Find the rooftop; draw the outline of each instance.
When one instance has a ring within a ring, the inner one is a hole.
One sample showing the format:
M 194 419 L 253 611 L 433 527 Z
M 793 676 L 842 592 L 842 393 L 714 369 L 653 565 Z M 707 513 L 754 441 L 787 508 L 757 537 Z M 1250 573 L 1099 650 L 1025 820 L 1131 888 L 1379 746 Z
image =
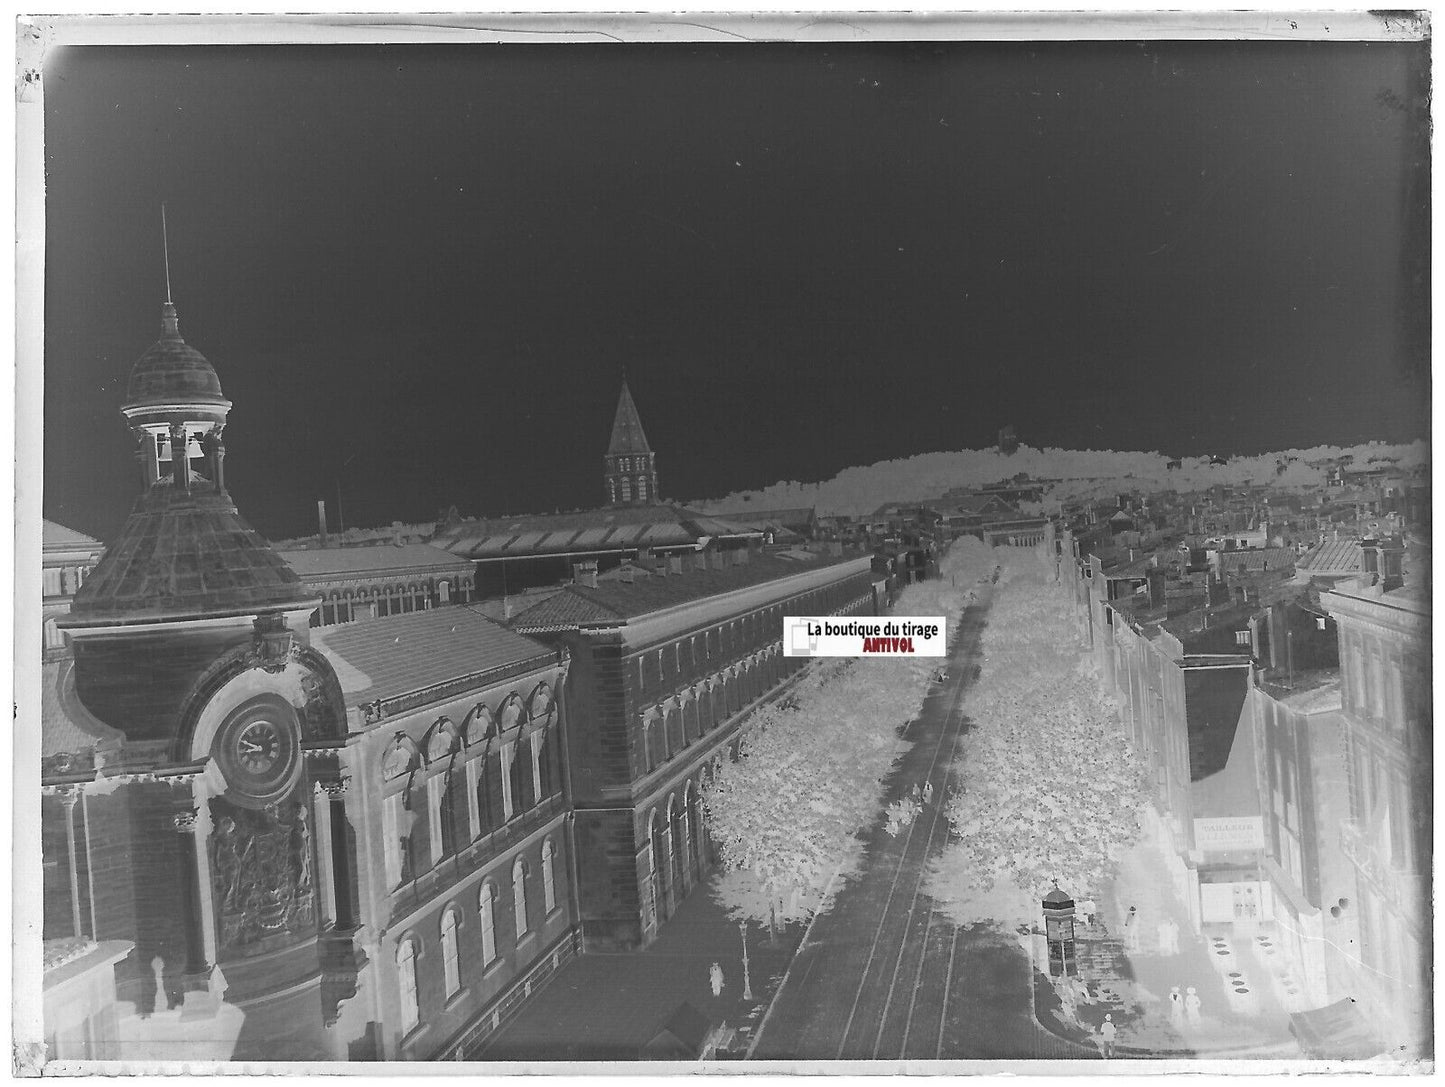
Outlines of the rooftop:
M 84 627 L 93 623 L 125 623 L 239 615 L 302 608 L 315 599 L 293 570 L 241 516 L 228 495 L 210 490 L 189 492 L 159 484 L 140 496 L 116 540 L 75 595 L 72 613 L 60 625 Z
M 453 554 L 479 560 L 609 552 L 693 545 L 710 538 L 756 537 L 758 530 L 720 517 L 710 516 L 678 505 L 665 504 L 625 506 L 574 512 L 462 521 L 435 537 L 432 544 Z
M 840 564 L 860 557 L 858 553 L 836 555 L 808 552 L 811 558 L 805 563 L 784 554 L 753 553 L 746 564 L 715 569 L 703 569 L 658 576 L 639 577 L 631 584 L 619 581 L 602 581 L 595 587 L 572 584 L 556 595 L 514 617 L 511 625 L 519 631 L 538 633 L 576 628 L 583 623 L 619 622 L 682 604 L 787 577 L 806 569 Z
M 1261 549 L 1234 551 L 1225 551 L 1220 553 L 1221 570 L 1229 572 L 1238 571 L 1259 572 L 1292 569 L 1298 556 L 1293 548 L 1283 547 L 1270 547 Z
M 494 621 L 473 605 L 458 605 L 315 629 L 311 631 L 311 643 L 329 659 L 335 668 L 348 704 L 396 697 L 458 679 L 553 654 L 553 650 Z
M 104 544 L 95 538 L 44 518 L 42 524 L 42 546 L 45 551 L 58 550 L 88 549 L 99 550 L 104 548 Z
M 390 544 L 350 547 L 335 547 L 278 551 L 282 558 L 304 581 L 320 581 L 335 577 L 373 575 L 414 571 L 432 574 L 443 571 L 472 572 L 471 562 L 424 542 L 399 545 Z
M 1295 567 L 1298 572 L 1319 575 L 1348 574 L 1362 569 L 1360 542 L 1354 539 L 1344 540 L 1328 540 L 1316 545 L 1295 560 Z

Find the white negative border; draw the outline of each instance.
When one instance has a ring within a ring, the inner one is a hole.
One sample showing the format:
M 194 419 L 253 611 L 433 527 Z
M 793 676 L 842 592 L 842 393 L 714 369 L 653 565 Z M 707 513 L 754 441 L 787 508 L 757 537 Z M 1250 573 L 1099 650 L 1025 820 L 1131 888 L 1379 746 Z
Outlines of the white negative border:
M 192 15 L 142 15 L 87 0 L 50 0 L 43 15 L 19 15 L 14 42 L 16 109 L 3 115 L 15 126 L 12 139 L 0 140 L 0 164 L 15 181 L 12 212 L 17 241 L 16 260 L 2 282 L 16 314 L 12 382 L 0 382 L 0 441 L 16 458 L 4 484 L 15 504 L 15 533 L 0 536 L 0 573 L 15 605 L 13 627 L 0 626 L 0 659 L 14 662 L 13 672 L 0 666 L 0 687 L 9 684 L 16 726 L 38 719 L 40 701 L 39 582 L 40 557 L 44 283 L 43 92 L 46 53 L 57 47 L 85 44 L 306 44 L 665 41 L 1194 40 L 1400 41 L 1427 38 L 1432 7 L 1375 14 L 1355 8 L 1218 10 L 1221 5 L 1179 0 L 1168 11 L 1041 0 L 1023 6 L 975 2 L 967 13 L 925 3 L 908 10 L 811 11 L 774 0 L 759 0 L 744 10 L 722 12 L 686 5 L 629 4 L 631 14 L 609 12 L 618 5 L 591 0 L 528 7 L 484 2 L 465 14 L 410 12 L 372 0 L 310 0 L 307 13 L 272 11 L 250 2 L 242 15 L 213 0 L 186 0 Z M 15 843 L 9 896 L 12 941 L 0 954 L 12 973 L 12 1055 L 42 1037 L 39 958 L 40 886 L 38 734 L 18 726 L 8 753 L 13 784 L 11 841 Z M 110 1065 L 106 1073 L 342 1072 L 347 1065 L 222 1065 L 159 1063 Z M 576 1079 L 579 1071 L 650 1078 L 667 1072 L 696 1071 L 695 1065 L 546 1063 L 511 1069 Z M 1148 1062 L 1128 1072 L 1289 1073 L 1293 1062 Z M 1080 1072 L 1071 1062 L 987 1062 L 968 1067 L 969 1074 L 1006 1072 L 1017 1082 Z M 500 1071 L 496 1065 L 388 1065 L 365 1066 L 366 1075 Z M 801 1063 L 764 1069 L 839 1075 L 858 1071 L 846 1062 Z M 948 1063 L 916 1071 L 944 1072 Z

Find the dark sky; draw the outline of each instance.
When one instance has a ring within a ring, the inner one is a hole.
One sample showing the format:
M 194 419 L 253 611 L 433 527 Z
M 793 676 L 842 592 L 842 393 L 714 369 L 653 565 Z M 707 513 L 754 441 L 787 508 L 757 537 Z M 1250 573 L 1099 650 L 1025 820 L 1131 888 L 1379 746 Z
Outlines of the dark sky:
M 921 452 L 990 446 L 1008 422 L 1033 446 L 1240 452 L 1428 436 L 1428 142 L 1424 132 L 1426 43 L 1111 43 L 567 45 L 69 48 L 46 63 L 46 516 L 107 538 L 116 531 L 140 484 L 119 410 L 131 364 L 157 336 L 164 289 L 159 206 L 168 204 L 172 282 L 183 335 L 212 361 L 231 400 L 226 478 L 244 514 L 273 538 L 306 530 L 340 483 L 348 525 L 429 519 L 449 503 L 472 515 L 573 508 L 601 501 L 600 465 L 624 367 L 670 496 L 697 499 Z

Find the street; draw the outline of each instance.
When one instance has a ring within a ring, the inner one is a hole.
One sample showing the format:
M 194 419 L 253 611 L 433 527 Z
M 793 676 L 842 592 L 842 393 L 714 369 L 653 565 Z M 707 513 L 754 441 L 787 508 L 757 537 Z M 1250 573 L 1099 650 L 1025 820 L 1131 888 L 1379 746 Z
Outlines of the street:
M 750 1058 L 760 1060 L 1053 1059 L 1091 1056 L 1040 1028 L 1033 1017 L 1029 959 L 1012 938 L 979 926 L 959 927 L 935 910 L 926 891 L 928 861 L 943 849 L 950 831 L 943 809 L 954 759 L 966 757 L 967 724 L 959 708 L 979 665 L 979 636 L 985 624 L 993 587 L 980 586 L 979 601 L 965 611 L 945 681 L 938 685 L 904 735 L 913 745 L 890 780 L 883 806 L 904 796 L 914 783 L 932 782 L 935 794 L 910 827 L 896 838 L 885 832 L 882 813 L 868 833 L 863 871 L 837 892 L 832 908 L 815 920 L 756 1036 Z

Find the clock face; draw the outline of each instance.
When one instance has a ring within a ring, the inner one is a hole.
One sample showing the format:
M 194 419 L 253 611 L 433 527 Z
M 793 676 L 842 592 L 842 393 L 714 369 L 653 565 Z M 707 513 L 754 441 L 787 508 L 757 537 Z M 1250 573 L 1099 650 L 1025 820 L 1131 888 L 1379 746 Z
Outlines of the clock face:
M 294 787 L 300 762 L 296 711 L 284 698 L 272 695 L 264 695 L 250 700 L 232 712 L 218 730 L 212 748 L 212 753 L 226 779 L 229 796 L 239 803 L 253 807 L 261 807 L 281 799 Z
M 282 756 L 282 741 L 276 724 L 272 721 L 261 719 L 248 722 L 236 737 L 237 764 L 250 776 L 264 776 L 275 766 Z

